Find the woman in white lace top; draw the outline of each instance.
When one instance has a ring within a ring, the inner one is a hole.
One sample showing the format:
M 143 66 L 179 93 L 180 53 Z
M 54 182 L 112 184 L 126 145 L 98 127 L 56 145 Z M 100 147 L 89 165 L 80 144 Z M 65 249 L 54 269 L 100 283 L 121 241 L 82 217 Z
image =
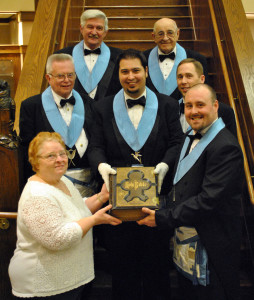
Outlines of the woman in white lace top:
M 66 154 L 65 145 L 58 133 L 40 132 L 29 145 L 29 160 L 35 173 L 28 181 L 22 193 L 18 207 L 17 232 L 17 246 L 9 266 L 9 274 L 12 286 L 12 292 L 17 298 L 67 300 L 80 299 L 82 291 L 89 282 L 94 279 L 93 245 L 92 238 L 92 227 L 101 224 L 119 225 L 121 221 L 105 213 L 112 207 L 109 205 L 101 209 L 102 205 L 108 201 L 108 193 L 104 185 L 100 193 L 83 200 L 78 191 L 64 175 L 68 165 L 68 159 Z

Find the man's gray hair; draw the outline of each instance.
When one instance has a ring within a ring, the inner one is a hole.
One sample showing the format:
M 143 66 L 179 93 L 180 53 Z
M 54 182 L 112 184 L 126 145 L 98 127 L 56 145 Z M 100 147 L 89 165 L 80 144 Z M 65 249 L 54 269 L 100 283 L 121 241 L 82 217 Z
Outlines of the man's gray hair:
M 102 11 L 95 9 L 90 9 L 83 12 L 80 18 L 80 24 L 82 28 L 83 28 L 87 20 L 90 19 L 95 18 L 99 18 L 104 20 L 104 28 L 106 32 L 108 29 L 108 20 L 106 16 Z
M 58 53 L 60 54 L 53 54 L 48 57 L 46 65 L 46 73 L 48 74 L 52 72 L 52 64 L 55 62 L 67 61 L 71 61 L 73 64 L 74 66 L 74 61 L 72 56 L 68 54 L 62 53 Z

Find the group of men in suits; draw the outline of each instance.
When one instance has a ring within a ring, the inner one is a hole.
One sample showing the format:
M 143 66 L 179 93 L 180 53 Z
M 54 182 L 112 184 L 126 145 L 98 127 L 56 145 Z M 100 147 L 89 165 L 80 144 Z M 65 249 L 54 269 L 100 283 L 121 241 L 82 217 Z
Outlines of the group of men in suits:
M 236 136 L 236 129 L 232 109 L 223 104 L 219 104 L 212 89 L 204 84 L 207 74 L 207 66 L 205 57 L 193 51 L 185 49 L 177 43 L 180 31 L 173 20 L 166 18 L 160 19 L 155 23 L 152 35 L 157 46 L 142 53 L 133 49 L 125 51 L 108 46 L 103 42 L 108 30 L 108 21 L 106 15 L 98 10 L 87 10 L 81 15 L 80 28 L 83 40 L 73 47 L 65 48 L 50 56 L 46 68 L 46 76 L 49 86 L 42 94 L 31 97 L 22 102 L 20 114 L 20 132 L 21 144 L 26 154 L 30 141 L 41 131 L 55 131 L 61 134 L 67 147 L 71 170 L 92 168 L 94 174 L 99 174 L 108 187 L 109 174 L 115 174 L 113 167 L 131 166 L 140 162 L 140 157 L 144 166 L 155 166 L 154 172 L 158 174 L 160 194 L 165 196 L 171 190 L 169 199 L 162 202 L 164 206 L 157 212 L 146 210 L 148 217 L 138 223 L 149 226 L 140 226 L 134 222 L 128 222 L 114 228 L 106 229 L 106 245 L 111 255 L 112 277 L 112 299 L 170 299 L 169 268 L 169 244 L 170 234 L 174 228 L 179 235 L 183 226 L 193 228 L 194 242 L 201 240 L 208 265 L 206 285 L 200 284 L 192 290 L 193 273 L 184 280 L 186 275 L 181 269 L 176 258 L 175 263 L 183 275 L 180 281 L 188 292 L 195 293 L 197 299 L 221 299 L 236 299 L 237 292 L 235 287 L 235 298 L 228 291 L 237 281 L 237 275 L 239 232 L 238 214 L 240 193 L 241 172 L 234 172 L 235 165 L 241 171 L 242 163 L 241 152 L 236 139 L 224 127 L 224 123 Z M 186 122 L 181 120 L 181 101 L 185 106 L 185 118 L 195 133 L 201 131 L 203 137 L 191 153 L 184 158 L 183 149 L 179 157 L 181 147 L 186 150 L 186 143 L 190 138 L 186 135 L 182 145 L 183 133 L 186 129 Z M 233 260 L 222 258 L 230 252 Z M 84 185 L 92 185 L 85 175 Z M 179 238 L 176 234 L 175 248 L 177 250 Z M 231 191 L 229 187 L 231 180 L 235 184 Z M 220 239 L 216 245 L 216 233 Z M 230 225 L 235 231 L 235 235 L 230 230 Z M 193 93 L 200 98 L 191 97 Z M 81 178 L 73 180 L 79 182 Z

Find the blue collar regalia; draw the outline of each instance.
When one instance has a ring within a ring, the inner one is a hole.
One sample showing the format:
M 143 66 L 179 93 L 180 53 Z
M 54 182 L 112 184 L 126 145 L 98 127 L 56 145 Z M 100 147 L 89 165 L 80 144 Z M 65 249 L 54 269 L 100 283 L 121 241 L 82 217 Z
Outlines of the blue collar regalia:
M 83 101 L 79 93 L 74 90 L 72 90 L 73 95 L 76 101 L 76 102 L 73 108 L 72 116 L 71 121 L 68 127 L 65 121 L 64 121 L 54 100 L 52 92 L 51 87 L 48 87 L 42 94 L 42 103 L 45 113 L 50 124 L 53 130 L 61 135 L 66 145 L 70 148 L 74 146 L 82 131 L 85 120 L 85 110 L 84 106 Z
M 84 42 L 82 41 L 76 45 L 73 49 L 73 53 L 72 54 L 74 61 L 75 70 L 78 78 L 83 87 L 88 94 L 94 90 L 102 78 L 108 66 L 110 58 L 110 50 L 108 46 L 103 42 L 102 43 L 100 49 L 101 47 L 101 54 L 99 55 L 97 60 L 92 71 L 93 72 L 89 72 L 88 68 L 84 59 Z
M 186 156 L 185 155 L 190 139 L 187 135 L 181 151 L 181 152 L 174 179 L 174 185 L 189 171 L 196 162 L 202 153 L 208 145 L 215 137 L 225 126 L 225 125 L 221 118 L 219 118 L 219 119 L 215 121 L 209 129 L 191 152 Z
M 148 65 L 149 75 L 155 87 L 158 91 L 160 93 L 166 94 L 167 95 L 171 95 L 177 87 L 176 74 L 176 72 L 178 65 L 182 60 L 187 58 L 186 50 L 177 43 L 176 46 L 176 56 L 175 58 L 173 67 L 169 75 L 166 80 L 164 78 L 159 65 L 158 60 L 158 46 L 157 46 L 151 50 L 148 60 Z
M 125 102 L 124 95 L 124 90 L 122 89 L 118 92 L 114 98 L 113 105 L 113 110 L 116 123 L 119 130 L 122 136 L 128 145 L 135 151 L 139 151 L 143 147 L 147 140 L 154 126 L 156 120 L 158 108 L 158 100 L 156 94 L 146 87 L 146 104 L 140 121 L 137 130 L 136 130 L 131 121 L 128 114 Z

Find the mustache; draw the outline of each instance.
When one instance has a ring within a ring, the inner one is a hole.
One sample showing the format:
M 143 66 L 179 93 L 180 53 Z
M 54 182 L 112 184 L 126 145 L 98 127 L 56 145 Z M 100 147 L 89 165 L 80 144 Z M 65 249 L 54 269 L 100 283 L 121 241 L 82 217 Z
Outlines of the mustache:
M 92 38 L 98 38 L 98 35 L 96 34 L 89 34 L 89 37 Z

